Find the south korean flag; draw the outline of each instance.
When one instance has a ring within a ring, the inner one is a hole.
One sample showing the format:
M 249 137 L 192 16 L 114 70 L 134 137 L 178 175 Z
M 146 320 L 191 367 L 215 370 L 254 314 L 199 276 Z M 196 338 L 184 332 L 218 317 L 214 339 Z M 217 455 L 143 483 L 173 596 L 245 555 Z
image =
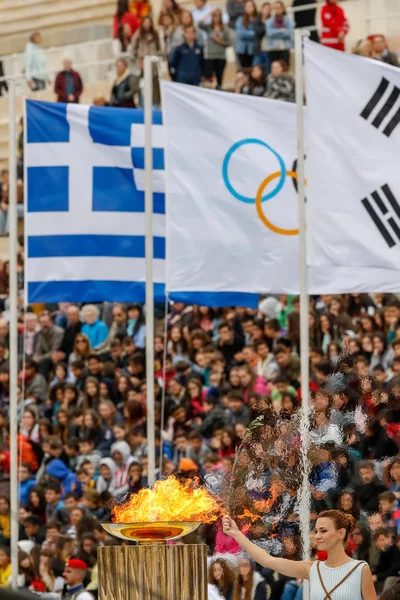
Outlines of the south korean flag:
M 309 247 L 310 287 L 311 293 L 388 292 L 400 292 L 400 69 L 378 61 L 325 48 L 310 41 L 305 41 L 305 70 L 308 117 L 307 198 Z

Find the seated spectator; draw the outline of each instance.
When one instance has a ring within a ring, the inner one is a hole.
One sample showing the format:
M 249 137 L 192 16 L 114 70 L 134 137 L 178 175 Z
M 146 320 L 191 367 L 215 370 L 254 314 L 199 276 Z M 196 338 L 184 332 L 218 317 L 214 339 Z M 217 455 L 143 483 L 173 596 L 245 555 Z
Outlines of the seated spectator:
M 226 600 L 232 600 L 235 578 L 235 572 L 226 559 L 218 558 L 213 560 L 208 569 L 208 581 L 218 589 L 220 596 Z
M 251 558 L 242 558 L 239 567 L 239 573 L 235 581 L 233 589 L 233 597 L 235 600 L 241 598 L 252 598 L 256 600 L 268 597 L 266 582 L 259 572 L 255 570 L 255 565 Z
M 322 29 L 322 33 L 320 37 L 320 42 L 325 46 L 342 51 L 345 51 L 345 37 L 349 31 L 349 25 L 343 8 L 337 4 L 337 0 L 327 0 L 321 11 Z
M 88 304 L 83 307 L 82 312 L 84 323 L 81 330 L 83 334 L 87 335 L 93 349 L 99 351 L 104 343 L 108 336 L 108 327 L 104 322 L 100 320 L 100 311 L 94 304 Z M 118 65 L 122 62 L 121 68 L 127 66 L 126 60 L 121 59 L 116 62 L 118 73 Z M 126 71 L 120 75 L 120 79 L 125 76 Z M 122 83 L 120 80 L 119 87 Z
M 385 526 L 394 529 L 395 527 L 394 514 L 396 507 L 396 497 L 393 493 L 389 491 L 385 491 L 379 495 L 379 510 L 383 520 Z
M 48 388 L 46 380 L 42 373 L 38 373 L 38 363 L 32 359 L 26 359 L 24 372 L 20 374 L 20 378 L 25 382 L 25 394 L 27 398 L 43 403 L 47 396 L 47 388 Z
M 138 305 L 131 305 L 127 307 L 127 326 L 126 330 L 128 336 L 132 337 L 135 344 L 136 348 L 141 349 L 145 348 L 146 330 L 145 321 L 143 313 L 142 307 Z
M 376 478 L 375 470 L 373 462 L 366 461 L 361 463 L 358 468 L 358 472 L 361 482 L 355 486 L 355 492 L 357 493 L 361 506 L 366 513 L 377 513 L 379 509 L 379 494 L 386 491 L 386 487 Z
M 393 542 L 393 537 L 389 529 L 381 528 L 374 533 L 373 538 L 380 553 L 378 563 L 373 572 L 373 580 L 374 580 L 377 593 L 381 592 L 386 579 L 390 577 L 394 577 L 399 575 L 400 565 L 400 550 Z
M 129 26 L 131 37 L 139 27 L 140 23 L 138 18 L 129 10 L 129 5 L 128 0 L 118 0 L 117 7 L 117 11 L 114 17 L 113 24 L 113 38 L 116 39 L 118 38 L 121 26 L 125 24 Z
M 60 483 L 55 481 L 51 481 L 46 484 L 45 495 L 46 503 L 46 514 L 47 528 L 49 524 L 54 521 L 66 525 L 69 521 L 69 515 L 67 510 L 65 509 L 64 504 L 61 499 L 62 493 L 62 489 Z
M 373 58 L 373 45 L 370 39 L 366 38 L 368 39 L 362 40 L 361 39 L 353 49 L 351 53 L 355 54 L 369 58 Z
M 248 405 L 250 396 L 254 394 L 260 394 L 269 395 L 269 388 L 266 382 L 263 378 L 256 375 L 253 371 L 249 365 L 242 365 L 239 370 L 239 374 L 242 394 L 243 394 L 243 402 Z
M 170 59 L 170 64 L 174 71 L 175 75 L 175 80 L 179 83 L 185 83 L 190 85 L 199 86 L 203 75 L 204 63 L 203 49 L 196 40 L 196 32 L 194 26 L 187 26 L 184 30 L 184 34 L 185 42 L 173 50 Z
M 267 81 L 265 97 L 275 99 L 291 102 L 295 102 L 295 82 L 293 77 L 287 73 L 287 65 L 284 61 L 280 60 L 278 61 L 274 61 L 271 66 L 271 72 L 267 79 Z
M 149 55 L 154 56 L 161 56 L 161 47 L 159 35 L 154 26 L 151 16 L 144 16 L 141 21 L 140 28 L 137 30 L 132 39 L 132 43 L 131 56 L 137 70 L 143 77 L 144 61 L 144 57 Z M 152 67 L 153 81 L 153 106 L 158 107 L 161 101 L 157 65 L 153 63 Z
M 203 410 L 205 417 L 201 424 L 194 424 L 192 428 L 207 439 L 210 439 L 215 429 L 223 428 L 226 424 L 226 417 L 224 412 L 217 399 L 212 396 L 208 396 L 205 400 Z
M 83 86 L 81 78 L 78 72 L 72 69 L 72 60 L 66 57 L 63 61 L 63 70 L 57 74 L 54 86 L 54 91 L 57 96 L 57 102 L 72 103 L 79 103 L 79 98 L 83 91 Z
M 244 86 L 249 84 L 249 78 L 250 78 L 249 74 L 248 69 L 240 69 L 236 72 L 233 91 L 236 93 L 241 93 L 241 90 Z
M 57 354 L 61 346 L 64 335 L 64 330 L 53 323 L 53 321 L 48 311 L 43 311 L 39 316 L 39 324 L 40 328 L 35 339 L 34 352 L 33 359 L 39 363 L 39 372 L 46 377 L 48 377 L 50 372 L 59 358 Z
M 292 383 L 296 382 L 300 374 L 300 361 L 299 357 L 290 353 L 284 346 L 280 345 L 275 352 L 275 360 L 278 365 L 279 369 L 279 374 L 287 376 Z
M 371 416 L 366 423 L 364 444 L 363 453 L 363 458 L 381 460 L 387 457 L 394 457 L 398 452 L 398 447 L 395 441 L 389 437 L 384 428 L 379 422 L 379 419 Z
M 11 565 L 10 552 L 9 548 L 0 545 L 0 587 L 8 587 L 11 582 Z
M 257 8 L 253 0 L 246 0 L 243 16 L 239 16 L 236 22 L 236 53 L 241 67 L 250 67 L 257 50 L 257 46 L 256 33 L 258 21 L 258 13 Z
M 221 89 L 223 77 L 226 64 L 226 48 L 231 45 L 228 30 L 223 22 L 221 9 L 216 9 L 211 14 L 211 23 L 207 24 L 201 20 L 198 27 L 206 32 L 205 59 L 205 68 L 204 72 L 205 78 L 212 81 L 215 75 L 217 85 L 217 89 Z
M 45 89 L 47 83 L 50 83 L 50 79 L 47 71 L 45 54 L 41 45 L 42 43 L 42 38 L 41 33 L 37 31 L 32 34 L 28 43 L 25 48 L 25 75 L 28 85 L 32 91 L 36 91 Z
M 26 517 L 23 522 L 23 526 L 28 540 L 32 541 L 36 544 L 42 544 L 45 540 L 46 535 L 44 526 L 41 522 L 40 518 L 36 515 L 33 514 Z
M 36 485 L 36 480 L 33 476 L 32 472 L 31 467 L 28 463 L 21 463 L 19 470 L 19 497 L 21 504 L 28 505 L 29 496 L 29 492 L 32 487 Z
M 288 65 L 290 61 L 290 50 L 293 46 L 293 23 L 291 19 L 286 13 L 286 9 L 284 4 L 281 0 L 277 0 L 273 5 L 273 15 L 266 21 L 266 25 L 267 46 L 270 63 L 272 66 L 272 62 L 278 60 L 284 60 Z
M 400 66 L 398 59 L 395 53 L 391 52 L 388 48 L 387 41 L 383 35 L 377 35 L 373 37 L 373 53 L 372 57 L 377 60 L 379 60 L 387 64 L 398 67 Z
M 251 95 L 260 97 L 265 95 L 266 90 L 266 76 L 264 71 L 262 67 L 256 65 L 251 68 L 250 76 L 247 84 L 242 87 L 241 92 L 243 94 Z
M 138 81 L 136 77 L 130 73 L 127 60 L 123 58 L 119 58 L 116 62 L 115 65 L 117 77 L 113 85 L 111 92 L 110 105 L 115 107 L 130 108 L 136 108 L 135 96 L 139 91 Z
M 133 15 L 137 18 L 140 24 L 145 17 L 151 17 L 152 13 L 152 8 L 151 3 L 147 0 L 130 0 L 130 10 Z

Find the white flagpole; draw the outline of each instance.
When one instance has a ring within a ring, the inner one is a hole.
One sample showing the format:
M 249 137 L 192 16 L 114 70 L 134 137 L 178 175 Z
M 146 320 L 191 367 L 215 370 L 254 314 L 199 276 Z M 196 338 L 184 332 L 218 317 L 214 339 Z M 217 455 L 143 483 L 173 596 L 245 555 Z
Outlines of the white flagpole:
M 144 56 L 144 117 L 145 139 L 145 253 L 146 279 L 146 381 L 147 431 L 148 465 L 148 484 L 153 485 L 155 481 L 155 431 L 154 408 L 154 298 L 153 275 L 153 198 L 152 175 L 153 166 L 152 145 L 152 116 L 153 94 L 153 77 L 152 73 L 154 57 L 150 56 Z
M 301 375 L 301 389 L 302 401 L 300 417 L 302 481 L 300 495 L 299 509 L 300 513 L 300 527 L 303 549 L 303 559 L 308 560 L 310 552 L 309 534 L 310 528 L 310 508 L 309 465 L 307 455 L 309 444 L 309 417 L 310 413 L 309 402 L 309 301 L 307 285 L 306 224 L 305 193 L 304 144 L 304 96 L 303 73 L 303 37 L 310 34 L 304 30 L 296 29 L 295 34 L 296 101 L 297 109 L 297 173 L 299 216 L 299 244 L 300 288 L 300 343 Z M 308 595 L 306 589 L 305 598 Z
M 9 223 L 9 243 L 10 265 L 9 284 L 10 322 L 9 351 L 10 379 L 9 418 L 10 424 L 10 493 L 11 513 L 10 517 L 11 535 L 11 550 L 12 590 L 18 590 L 17 582 L 19 565 L 18 556 L 18 545 L 19 531 L 18 508 L 19 499 L 18 486 L 18 365 L 18 332 L 17 327 L 18 307 L 17 256 L 17 192 L 16 129 L 16 83 L 14 79 L 9 79 L 8 84 L 9 122 L 9 197 L 8 217 Z

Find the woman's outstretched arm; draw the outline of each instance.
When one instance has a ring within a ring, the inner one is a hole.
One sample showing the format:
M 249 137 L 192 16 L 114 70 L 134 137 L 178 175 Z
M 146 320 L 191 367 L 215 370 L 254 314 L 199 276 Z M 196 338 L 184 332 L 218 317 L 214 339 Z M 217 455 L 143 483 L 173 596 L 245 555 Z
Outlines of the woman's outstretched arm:
M 268 553 L 249 540 L 245 535 L 241 533 L 236 524 L 229 516 L 223 517 L 223 532 L 227 535 L 233 537 L 251 557 L 254 561 L 263 566 L 284 575 L 298 579 L 309 579 L 309 575 L 312 561 L 294 561 L 286 559 L 273 557 Z

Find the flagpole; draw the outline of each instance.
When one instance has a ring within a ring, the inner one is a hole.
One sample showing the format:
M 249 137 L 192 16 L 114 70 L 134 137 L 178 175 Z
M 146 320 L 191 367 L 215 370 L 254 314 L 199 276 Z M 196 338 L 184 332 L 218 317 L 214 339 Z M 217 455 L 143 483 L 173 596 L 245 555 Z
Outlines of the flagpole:
M 153 95 L 153 68 L 154 56 L 144 56 L 144 119 L 145 141 L 145 268 L 146 280 L 145 284 L 146 298 L 146 371 L 147 441 L 148 475 L 148 484 L 153 485 L 155 481 L 155 428 L 154 405 L 154 297 L 153 274 L 153 199 L 152 176 L 153 166 L 152 143 L 152 117 Z
M 11 509 L 10 518 L 11 540 L 11 566 L 12 570 L 11 579 L 12 589 L 16 591 L 18 587 L 18 572 L 19 568 L 18 553 L 19 530 L 18 511 L 19 496 L 18 491 L 18 370 L 18 332 L 17 328 L 18 310 L 17 252 L 17 200 L 16 121 L 16 84 L 15 79 L 9 79 L 8 84 L 9 124 L 9 201 L 8 210 L 9 232 L 9 289 L 10 323 L 9 348 L 10 382 L 9 414 L 10 442 L 10 499 Z
M 305 184 L 304 153 L 305 149 L 304 140 L 304 95 L 303 72 L 303 37 L 308 36 L 309 32 L 299 29 L 295 29 L 295 60 L 297 123 L 297 172 L 299 219 L 299 251 L 300 295 L 300 349 L 301 371 L 301 397 L 302 401 L 300 415 L 301 453 L 302 480 L 300 494 L 299 510 L 300 514 L 300 528 L 303 550 L 303 559 L 308 560 L 310 552 L 309 534 L 310 528 L 310 504 L 311 498 L 309 482 L 309 464 L 307 455 L 309 444 L 309 417 L 310 413 L 309 400 L 309 301 L 307 281 L 306 227 Z M 304 590 L 307 598 L 309 590 Z

